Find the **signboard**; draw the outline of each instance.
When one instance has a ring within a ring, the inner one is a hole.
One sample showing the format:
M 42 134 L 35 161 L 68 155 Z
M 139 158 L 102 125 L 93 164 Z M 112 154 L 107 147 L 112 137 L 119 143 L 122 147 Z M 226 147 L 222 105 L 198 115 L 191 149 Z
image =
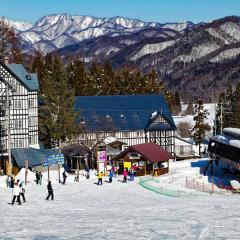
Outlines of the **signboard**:
M 98 151 L 97 156 L 97 161 L 100 162 L 105 162 L 106 160 L 106 151 Z
M 64 164 L 64 155 L 62 154 L 59 154 L 55 155 L 50 155 L 46 156 L 44 160 L 43 167 L 54 165 L 59 164 Z

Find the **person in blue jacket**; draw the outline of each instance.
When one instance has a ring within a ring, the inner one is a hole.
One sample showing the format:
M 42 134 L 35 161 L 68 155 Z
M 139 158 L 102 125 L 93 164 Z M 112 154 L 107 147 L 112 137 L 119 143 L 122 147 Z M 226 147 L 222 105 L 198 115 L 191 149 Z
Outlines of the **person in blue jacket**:
M 113 173 L 110 169 L 109 174 L 109 183 L 112 183 Z

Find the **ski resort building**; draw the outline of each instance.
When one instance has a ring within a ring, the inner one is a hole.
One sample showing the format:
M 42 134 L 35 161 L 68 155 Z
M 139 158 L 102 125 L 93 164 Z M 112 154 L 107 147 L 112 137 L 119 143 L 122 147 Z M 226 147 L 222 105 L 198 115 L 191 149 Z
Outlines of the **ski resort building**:
M 19 148 L 38 147 L 38 105 L 37 96 L 39 87 L 37 75 L 32 73 L 28 73 L 22 64 L 8 64 L 0 63 L 0 149 L 1 163 L 0 167 L 4 168 L 4 159 L 8 158 L 9 140 L 10 139 L 11 148 Z
M 133 145 L 151 142 L 153 142 L 159 145 L 170 153 L 174 153 L 174 134 L 176 127 L 164 98 L 162 95 L 154 94 L 150 94 L 146 95 L 126 95 L 104 96 L 80 96 L 75 98 L 75 111 L 80 112 L 80 117 L 79 121 L 83 128 L 83 132 L 79 138 L 79 142 L 83 143 L 90 148 L 107 137 L 111 136 L 116 138 L 116 140 L 125 143 L 125 148 Z

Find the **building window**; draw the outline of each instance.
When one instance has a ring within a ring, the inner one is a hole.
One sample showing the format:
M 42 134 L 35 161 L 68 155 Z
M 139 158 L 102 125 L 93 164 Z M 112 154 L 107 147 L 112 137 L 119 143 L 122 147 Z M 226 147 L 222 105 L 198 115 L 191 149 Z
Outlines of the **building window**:
M 136 133 L 137 137 L 141 137 L 142 135 L 142 131 L 137 131 Z
M 124 132 L 122 133 L 123 137 L 124 138 L 128 138 L 129 136 L 129 132 Z
M 110 115 L 106 115 L 107 122 L 108 121 L 112 121 L 112 119 Z
M 24 147 L 23 140 L 24 139 L 15 139 L 15 140 L 14 144 L 15 142 L 15 147 L 20 148 Z
M 28 102 L 28 108 L 33 108 L 34 106 L 34 99 L 29 99 Z
M 125 120 L 125 116 L 122 114 L 120 115 L 121 119 L 121 120 Z
M 133 117 L 135 121 L 138 121 L 139 120 L 139 116 L 136 114 L 134 114 Z
M 22 109 L 22 101 L 20 100 L 15 100 L 14 103 L 14 108 L 17 109 Z
M 98 121 L 99 119 L 100 118 L 96 115 L 94 116 L 93 117 L 94 121 Z
M 13 128 L 15 129 L 19 129 L 23 127 L 22 120 L 23 119 L 16 119 L 14 120 L 14 124 Z
M 35 136 L 29 136 L 29 144 L 35 144 L 34 137 Z
M 29 126 L 35 126 L 36 124 L 36 117 L 29 117 Z

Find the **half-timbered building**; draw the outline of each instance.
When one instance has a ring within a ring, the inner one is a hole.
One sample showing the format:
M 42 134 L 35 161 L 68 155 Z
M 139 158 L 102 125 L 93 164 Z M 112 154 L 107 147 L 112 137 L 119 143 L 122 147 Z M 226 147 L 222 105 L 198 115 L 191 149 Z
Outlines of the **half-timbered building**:
M 10 137 L 11 148 L 19 148 L 38 147 L 38 106 L 37 95 L 39 87 L 37 75 L 32 73 L 28 73 L 22 64 L 6 64 L 0 63 L 0 152 L 2 161 L 8 154 L 8 142 Z M 0 162 L 3 166 L 3 161 Z
M 171 153 L 174 153 L 174 134 L 176 127 L 170 112 L 163 96 L 156 94 L 149 94 L 145 95 L 125 95 L 103 96 L 80 96 L 75 98 L 75 110 L 80 113 L 80 118 L 79 120 L 84 130 L 78 140 L 91 148 L 95 144 L 109 136 L 113 136 L 119 141 L 126 143 L 125 147 L 149 142 L 153 142 L 159 145 Z

